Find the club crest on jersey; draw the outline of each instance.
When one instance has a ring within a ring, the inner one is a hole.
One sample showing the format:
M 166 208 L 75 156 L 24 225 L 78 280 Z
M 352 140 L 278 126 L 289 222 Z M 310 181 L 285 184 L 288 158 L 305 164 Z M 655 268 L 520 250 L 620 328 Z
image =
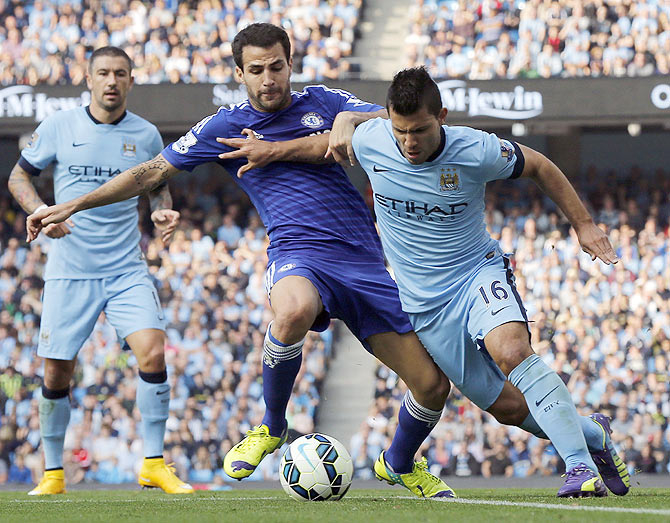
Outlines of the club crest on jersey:
M 313 129 L 317 129 L 323 126 L 324 122 L 323 117 L 319 114 L 315 112 L 310 112 L 303 115 L 301 119 L 301 124 L 305 126 Z
M 136 145 L 133 140 L 127 137 L 123 137 L 122 150 L 122 156 L 130 158 L 135 158 L 136 156 L 137 149 Z
M 501 156 L 509 162 L 514 158 L 514 149 L 510 142 L 500 139 L 501 152 Z
M 296 265 L 295 263 L 288 263 L 279 268 L 277 272 L 285 272 L 293 269 L 297 266 Z
M 441 192 L 451 191 L 455 191 L 459 189 L 459 177 L 457 172 L 455 168 L 449 167 L 442 167 L 440 170 L 440 180 L 439 187 Z

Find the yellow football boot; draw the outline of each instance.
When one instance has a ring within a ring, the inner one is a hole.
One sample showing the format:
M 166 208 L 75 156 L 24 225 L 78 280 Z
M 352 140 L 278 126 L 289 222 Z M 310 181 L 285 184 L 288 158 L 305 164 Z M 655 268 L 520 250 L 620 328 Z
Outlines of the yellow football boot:
M 288 433 L 286 428 L 280 437 L 274 437 L 269 434 L 269 428 L 265 425 L 258 425 L 247 431 L 247 435 L 242 441 L 231 448 L 224 458 L 224 470 L 228 476 L 238 480 L 242 480 L 252 474 L 264 457 L 270 454 L 275 450 L 283 445 L 286 441 Z
M 166 464 L 163 457 L 157 458 L 145 458 L 142 465 L 139 475 L 138 482 L 141 486 L 151 488 L 159 488 L 170 494 L 187 494 L 195 492 L 193 487 L 189 484 L 182 481 L 176 476 L 173 464 Z
M 45 471 L 43 476 L 38 485 L 27 494 L 29 495 L 44 495 L 61 494 L 66 492 L 65 485 L 64 469 L 58 469 L 56 470 L 51 470 Z
M 379 457 L 374 466 L 375 475 L 379 481 L 385 481 L 391 485 L 400 484 L 409 490 L 418 497 L 429 498 L 455 498 L 456 496 L 453 490 L 442 480 L 428 471 L 427 461 L 425 457 L 420 462 L 414 462 L 412 472 L 401 474 L 396 473 L 392 470 L 391 466 L 386 463 L 384 456 L 384 452 L 382 452 Z

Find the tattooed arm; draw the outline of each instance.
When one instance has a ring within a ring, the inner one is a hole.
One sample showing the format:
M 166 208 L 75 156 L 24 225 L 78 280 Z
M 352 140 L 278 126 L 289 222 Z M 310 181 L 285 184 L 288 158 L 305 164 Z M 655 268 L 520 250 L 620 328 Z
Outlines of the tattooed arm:
M 28 214 L 33 213 L 38 208 L 46 205 L 38 194 L 34 186 L 31 175 L 27 172 L 17 163 L 12 170 L 9 177 L 8 184 L 9 190 L 15 199 Z M 51 238 L 60 238 L 71 233 L 71 229 L 74 225 L 71 220 L 67 220 L 65 223 L 51 224 L 44 229 L 45 234 Z
M 31 241 L 37 237 L 41 228 L 53 223 L 63 222 L 73 214 L 79 211 L 119 202 L 158 188 L 169 178 L 180 171 L 171 164 L 160 154 L 153 159 L 125 171 L 93 191 L 70 201 L 43 209 L 29 216 L 27 220 L 28 240 Z
M 31 175 L 27 172 L 17 163 L 12 170 L 9 177 L 8 184 L 9 190 L 21 207 L 29 214 L 33 213 L 36 209 L 45 204 L 39 196 L 31 179 Z
M 172 209 L 172 198 L 170 193 L 169 188 L 167 183 L 164 183 L 154 190 L 151 190 L 148 194 L 150 206 L 152 213 L 158 210 L 165 209 Z

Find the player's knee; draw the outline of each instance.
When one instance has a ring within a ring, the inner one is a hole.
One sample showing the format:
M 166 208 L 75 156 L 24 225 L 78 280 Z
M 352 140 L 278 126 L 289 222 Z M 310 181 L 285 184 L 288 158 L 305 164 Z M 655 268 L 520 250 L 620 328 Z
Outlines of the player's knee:
M 45 365 L 43 383 L 48 389 L 55 390 L 62 390 L 68 387 L 70 384 L 72 373 L 68 365 L 62 364 L 64 365 L 55 364 L 57 365 L 50 365 Z
M 515 426 L 520 426 L 525 420 L 527 416 L 527 412 L 525 412 L 525 409 L 513 408 L 511 409 L 504 409 L 497 412 L 491 412 L 499 423 L 506 425 Z
M 497 364 L 506 376 L 529 356 L 533 353 L 532 349 L 529 342 L 527 334 L 520 336 L 515 336 L 507 340 L 506 341 L 503 348 L 498 353 Z
M 316 318 L 318 311 L 314 304 L 308 301 L 297 300 L 294 303 L 286 304 L 281 307 L 274 310 L 275 317 L 273 321 L 272 330 L 273 336 L 283 342 L 297 337 L 301 338 L 309 329 Z
M 147 348 L 137 355 L 139 369 L 144 372 L 149 372 L 151 373 L 160 372 L 165 369 L 164 344 L 163 340 L 160 340 L 148 345 Z
M 447 377 L 436 367 L 429 372 L 424 373 L 421 378 L 411 386 L 408 384 L 412 393 L 419 403 L 430 408 L 436 409 L 444 405 L 450 390 L 450 383 Z

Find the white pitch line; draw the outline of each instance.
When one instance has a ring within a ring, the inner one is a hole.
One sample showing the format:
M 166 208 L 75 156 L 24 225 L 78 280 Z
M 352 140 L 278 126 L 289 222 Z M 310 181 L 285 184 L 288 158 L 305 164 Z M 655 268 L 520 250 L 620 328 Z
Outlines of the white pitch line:
M 431 501 L 476 505 L 484 505 L 559 510 L 642 514 L 670 516 L 670 509 L 653 509 L 597 506 L 549 504 L 530 502 L 517 502 L 498 500 L 466 499 L 467 498 L 424 500 L 406 496 L 399 496 L 385 497 L 380 498 L 387 500 L 401 499 L 420 502 Z M 103 500 L 81 499 L 15 499 L 9 503 L 59 503 L 63 504 L 72 503 L 76 504 L 83 503 L 102 503 L 106 504 L 119 503 L 141 503 L 146 501 L 161 502 L 231 501 L 278 500 L 277 496 L 253 497 L 237 497 L 210 496 L 206 497 L 176 497 L 157 499 L 107 499 Z M 379 499 L 379 496 L 348 496 L 348 499 Z

